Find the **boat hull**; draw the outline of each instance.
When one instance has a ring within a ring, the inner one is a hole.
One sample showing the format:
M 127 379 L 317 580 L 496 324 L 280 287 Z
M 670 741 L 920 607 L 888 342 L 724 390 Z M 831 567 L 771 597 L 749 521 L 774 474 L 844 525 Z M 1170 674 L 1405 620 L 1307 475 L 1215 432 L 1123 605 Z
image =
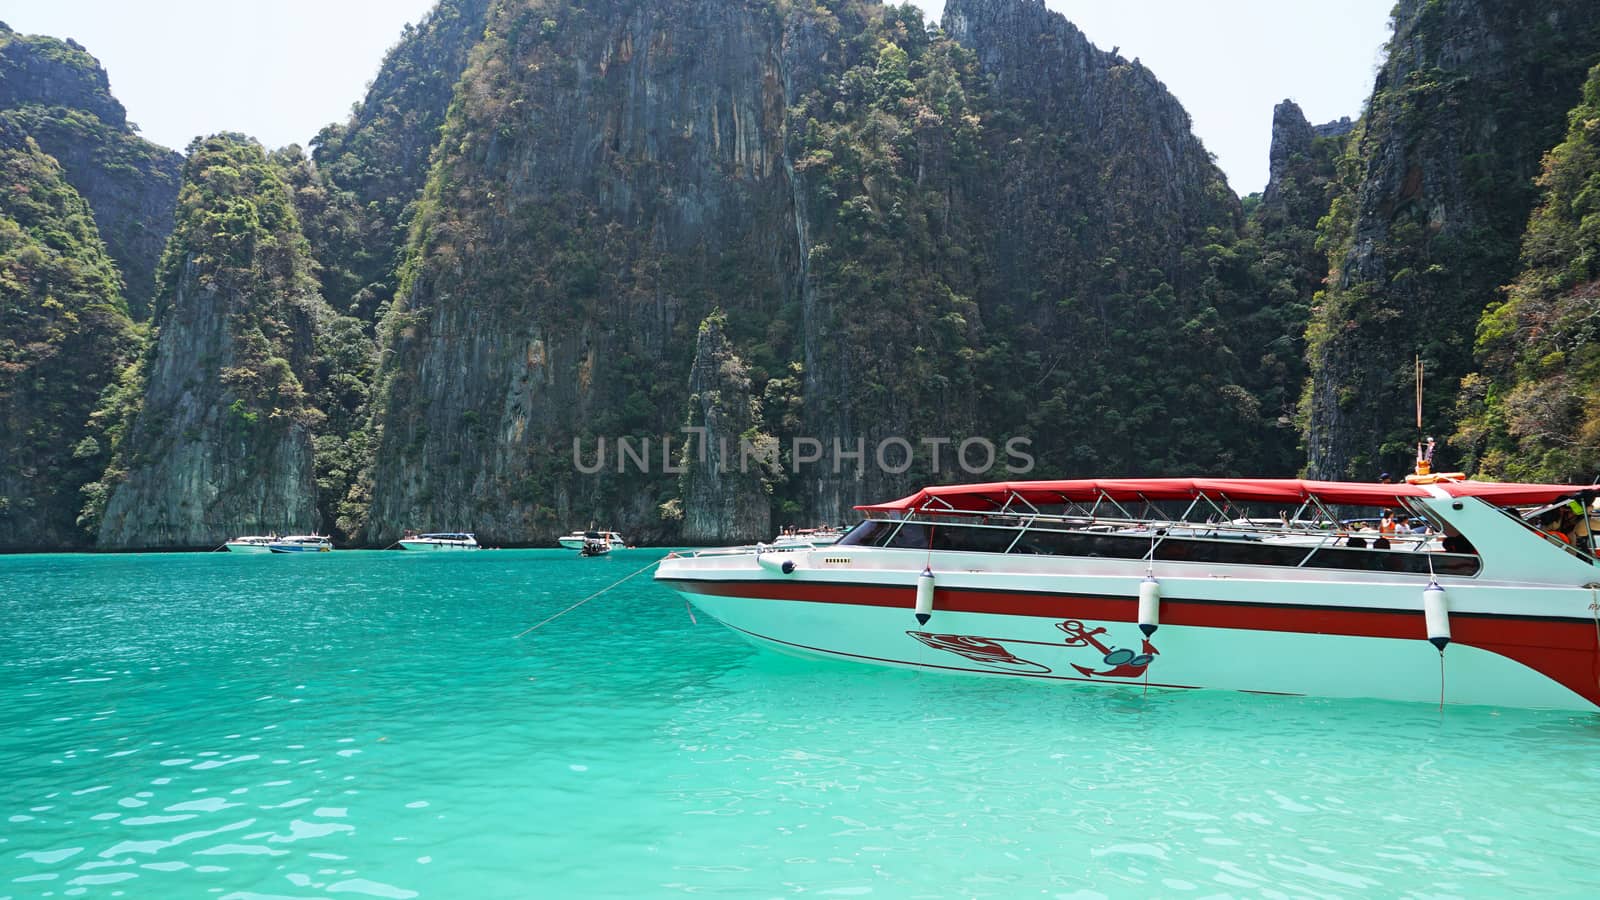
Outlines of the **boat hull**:
M 269 546 L 264 544 L 251 544 L 230 542 L 225 545 L 228 552 L 232 553 L 255 554 L 269 554 L 272 552 Z
M 1597 709 L 1595 625 L 1587 620 L 1458 614 L 1452 617 L 1457 639 L 1446 648 L 1442 671 L 1440 654 L 1427 640 L 1421 607 L 1354 608 L 1227 598 L 1221 590 L 1203 599 L 1164 599 L 1159 629 L 1147 640 L 1136 623 L 1137 593 L 1062 593 L 1038 590 L 938 589 L 935 612 L 924 626 L 914 618 L 915 589 L 909 579 L 902 585 L 784 580 L 773 578 L 696 578 L 668 569 L 663 578 L 695 606 L 751 640 L 789 651 L 883 665 L 1016 678 L 1187 689 L 1207 688 L 1266 693 L 1490 705 L 1585 710 Z
M 398 542 L 401 549 L 409 551 L 422 552 L 435 552 L 448 551 L 452 552 L 473 551 L 480 549 L 479 545 L 453 542 L 411 541 L 403 540 Z

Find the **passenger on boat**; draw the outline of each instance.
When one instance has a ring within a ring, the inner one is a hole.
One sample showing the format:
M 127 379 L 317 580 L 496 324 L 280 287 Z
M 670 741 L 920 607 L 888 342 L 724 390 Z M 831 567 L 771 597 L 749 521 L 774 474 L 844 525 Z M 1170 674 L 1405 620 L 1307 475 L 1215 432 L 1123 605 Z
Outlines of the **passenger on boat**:
M 1390 549 L 1391 543 L 1387 537 L 1381 535 L 1375 539 L 1371 545 L 1373 549 Z
M 1393 512 L 1385 510 L 1379 525 L 1379 531 L 1383 534 L 1395 534 L 1397 526 Z
M 1578 504 L 1574 503 L 1560 508 L 1554 523 L 1552 527 L 1548 529 L 1550 534 L 1570 545 L 1578 545 L 1577 534 L 1580 522 L 1579 518 L 1570 507 Z

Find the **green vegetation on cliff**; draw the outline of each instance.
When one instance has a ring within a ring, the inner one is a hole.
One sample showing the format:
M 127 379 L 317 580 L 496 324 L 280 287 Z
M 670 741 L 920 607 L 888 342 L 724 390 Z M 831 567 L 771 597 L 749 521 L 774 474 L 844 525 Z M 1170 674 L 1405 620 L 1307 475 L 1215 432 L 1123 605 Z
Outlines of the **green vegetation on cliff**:
M 1322 239 L 1330 254 L 1330 286 L 1319 298 L 1307 337 L 1312 381 L 1306 400 L 1310 470 L 1320 477 L 1368 477 L 1403 466 L 1415 442 L 1413 355 L 1421 355 L 1425 371 L 1425 429 L 1440 436 L 1453 433 L 1458 385 L 1473 368 L 1474 324 L 1516 274 L 1520 238 L 1537 197 L 1534 182 L 1542 155 L 1561 140 L 1567 112 L 1577 101 L 1586 72 L 1600 59 L 1600 6 L 1589 0 L 1554 0 L 1534 5 L 1515 0 L 1401 0 L 1395 11 L 1395 30 L 1366 115 L 1364 134 L 1354 148 L 1348 193 L 1337 201 Z
M 850 506 L 930 478 L 958 478 L 953 446 L 968 437 L 1032 436 L 1042 475 L 1119 471 L 1275 471 L 1294 464 L 1295 437 L 1270 343 L 1282 321 L 1264 313 L 1240 207 L 1174 99 L 1146 68 L 1098 50 L 1056 13 L 1016 0 L 957 0 L 946 7 L 951 33 L 927 28 L 917 9 L 858 2 L 732 3 L 690 0 L 590 3 L 525 0 L 498 7 L 462 81 L 415 221 L 406 279 L 384 329 L 369 540 L 423 523 L 531 538 L 599 518 L 649 536 L 666 536 L 660 504 L 692 504 L 669 479 L 608 467 L 580 478 L 571 460 L 574 439 L 592 456 L 600 440 L 676 438 L 698 323 L 720 306 L 722 351 L 740 360 L 764 419 L 751 427 L 789 449 L 798 436 L 866 455 L 835 470 L 832 458 L 773 487 L 776 513 L 786 521 L 840 518 Z M 879 467 L 873 450 L 890 437 L 912 441 L 917 455 L 903 472 Z M 936 472 L 924 437 L 949 439 Z
M 30 139 L 59 162 L 66 180 L 89 202 L 101 236 L 122 277 L 121 291 L 135 320 L 148 319 L 155 287 L 154 269 L 171 227 L 182 159 L 178 154 L 140 138 L 110 91 L 106 73 L 84 48 L 70 40 L 16 34 L 0 23 L 0 146 L 20 151 Z
M 339 361 L 324 350 L 335 316 L 317 294 L 309 251 L 294 208 L 287 170 L 299 157 L 267 154 L 258 143 L 227 133 L 190 144 L 175 229 L 160 267 L 156 320 L 160 333 L 145 374 L 146 391 L 135 424 L 110 471 L 127 477 L 114 486 L 98 526 L 101 546 L 205 546 L 237 533 L 310 529 L 318 524 L 312 437 L 329 419 L 319 404 L 328 390 L 321 366 Z
M 85 546 L 88 537 L 75 527 L 82 486 L 96 479 L 105 465 L 110 438 L 91 416 L 105 391 L 138 351 L 140 336 L 119 293 L 120 277 L 98 234 L 88 205 L 65 180 L 59 165 L 30 140 L 19 150 L 0 147 L 0 549 L 53 549 Z
M 443 0 L 416 26 L 407 25 L 397 45 L 387 55 L 366 97 L 346 123 L 326 126 L 313 140 L 314 178 L 297 190 L 305 231 L 320 265 L 321 293 L 336 309 L 371 323 L 392 298 L 397 285 L 397 272 L 414 204 L 426 180 L 430 155 L 437 145 L 451 97 L 473 47 L 482 39 L 490 0 Z
M 1570 112 L 1567 138 L 1546 155 L 1539 183 L 1544 198 L 1529 222 L 1522 245 L 1523 272 L 1509 288 L 1506 301 L 1489 306 L 1478 325 L 1477 348 L 1482 370 L 1462 380 L 1459 429 L 1452 441 L 1467 454 L 1468 464 L 1481 474 L 1510 479 L 1590 482 L 1600 470 L 1600 68 L 1591 69 L 1580 104 Z

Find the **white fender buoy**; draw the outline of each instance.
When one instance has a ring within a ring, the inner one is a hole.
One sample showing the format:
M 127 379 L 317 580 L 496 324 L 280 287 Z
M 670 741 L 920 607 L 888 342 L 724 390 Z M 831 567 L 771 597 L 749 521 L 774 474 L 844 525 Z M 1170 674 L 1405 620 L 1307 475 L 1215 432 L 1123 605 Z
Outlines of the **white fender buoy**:
M 1451 640 L 1446 591 L 1435 582 L 1431 580 L 1423 593 L 1423 605 L 1428 639 L 1441 653 Z
M 923 572 L 919 575 L 916 588 L 915 617 L 920 625 L 926 625 L 931 617 L 935 588 L 935 579 L 930 567 L 925 566 Z
M 769 552 L 764 552 L 763 545 L 757 545 L 756 554 L 756 560 L 759 565 L 769 570 L 779 572 L 785 575 L 792 574 L 796 568 L 796 563 L 786 555 L 780 557 Z
M 1138 626 L 1146 638 L 1152 636 L 1159 627 L 1159 607 L 1161 596 L 1160 584 L 1152 575 L 1148 574 L 1140 584 L 1137 617 Z

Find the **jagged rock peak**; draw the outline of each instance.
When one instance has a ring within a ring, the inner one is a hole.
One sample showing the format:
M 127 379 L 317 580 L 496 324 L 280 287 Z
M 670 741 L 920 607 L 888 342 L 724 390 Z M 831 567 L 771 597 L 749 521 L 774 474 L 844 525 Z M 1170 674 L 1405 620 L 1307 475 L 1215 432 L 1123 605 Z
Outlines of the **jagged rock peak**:
M 998 65 L 1005 44 L 1000 35 L 1028 41 L 1031 53 L 1038 54 L 1038 62 L 1048 64 L 1066 60 L 1082 74 L 1091 64 L 1100 68 L 1127 62 L 1121 56 L 1096 48 L 1082 32 L 1062 15 L 1047 8 L 1043 0 L 947 0 L 941 25 L 956 41 L 977 51 L 985 68 L 1003 82 L 1006 71 L 1016 68 L 1015 63 Z M 1038 73 L 1045 82 L 1056 82 L 1058 73 L 1046 70 Z
M 1299 106 L 1291 100 L 1285 99 L 1274 108 L 1269 156 L 1269 180 L 1267 189 L 1270 194 L 1283 176 L 1285 168 L 1294 157 L 1307 153 L 1315 136 L 1315 132 Z
M 98 60 L 75 40 L 36 35 L 22 35 L 0 22 L 0 110 L 33 104 L 49 107 L 59 106 L 89 111 L 109 125 L 119 128 L 126 127 L 126 114 L 122 105 L 111 95 L 108 76 Z

